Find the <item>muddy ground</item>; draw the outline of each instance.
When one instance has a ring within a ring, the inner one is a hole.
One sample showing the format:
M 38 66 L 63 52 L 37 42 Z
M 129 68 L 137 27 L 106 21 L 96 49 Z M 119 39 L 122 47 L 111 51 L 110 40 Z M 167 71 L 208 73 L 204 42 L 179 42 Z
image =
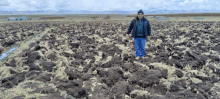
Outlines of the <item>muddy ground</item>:
M 150 21 L 151 27 L 151 37 L 147 40 L 145 50 L 146 54 L 144 58 L 137 60 L 135 58 L 135 52 L 134 39 L 131 35 L 123 36 L 127 31 L 131 21 L 96 21 L 91 22 L 47 22 L 33 23 L 35 22 L 26 23 L 26 28 L 31 32 L 26 32 L 19 27 L 18 24 L 1 24 L 1 28 L 7 28 L 9 32 L 1 31 L 1 45 L 3 50 L 19 42 L 21 48 L 14 52 L 1 63 L 0 80 L 1 91 L 0 96 L 1 99 L 22 99 L 26 97 L 28 99 L 105 99 L 194 99 L 216 99 L 220 98 L 220 70 L 219 65 L 220 57 L 220 33 L 219 29 L 220 22 L 184 21 Z M 31 35 L 37 35 L 37 31 L 38 27 L 42 27 L 38 30 L 44 30 L 43 34 L 39 37 L 28 43 L 21 42 L 27 37 Z

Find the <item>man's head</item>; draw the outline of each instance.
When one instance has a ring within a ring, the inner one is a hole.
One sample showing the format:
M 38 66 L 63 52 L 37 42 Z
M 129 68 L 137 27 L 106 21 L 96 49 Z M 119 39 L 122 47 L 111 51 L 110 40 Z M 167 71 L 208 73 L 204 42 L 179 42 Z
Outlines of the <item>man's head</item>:
M 137 14 L 138 18 L 141 19 L 143 18 L 144 14 L 144 12 L 140 9 Z

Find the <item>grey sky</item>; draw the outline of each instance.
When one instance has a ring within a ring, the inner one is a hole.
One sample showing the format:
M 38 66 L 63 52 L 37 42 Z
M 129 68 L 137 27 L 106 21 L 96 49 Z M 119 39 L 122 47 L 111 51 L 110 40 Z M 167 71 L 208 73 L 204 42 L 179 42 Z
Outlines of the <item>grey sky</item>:
M 220 0 L 0 0 L 0 7 L 1 11 L 25 11 L 46 10 L 44 11 L 51 10 L 57 11 L 62 10 L 69 10 L 73 11 L 78 10 L 78 11 L 82 10 L 93 11 L 111 11 L 115 10 L 126 11 L 139 11 L 137 10 L 141 9 L 144 11 L 165 10 L 163 9 L 172 10 L 212 10 L 220 10 Z

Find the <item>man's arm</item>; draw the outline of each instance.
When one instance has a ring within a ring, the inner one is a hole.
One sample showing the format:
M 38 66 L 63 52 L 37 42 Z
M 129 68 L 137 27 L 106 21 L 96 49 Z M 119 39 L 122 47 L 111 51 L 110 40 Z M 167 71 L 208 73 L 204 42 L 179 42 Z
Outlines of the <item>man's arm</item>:
M 147 30 L 148 32 L 148 36 L 152 35 L 151 34 L 151 27 L 149 21 L 148 22 Z
M 130 33 L 133 28 L 133 26 L 132 21 L 134 20 L 132 20 L 129 27 L 127 34 L 131 34 Z

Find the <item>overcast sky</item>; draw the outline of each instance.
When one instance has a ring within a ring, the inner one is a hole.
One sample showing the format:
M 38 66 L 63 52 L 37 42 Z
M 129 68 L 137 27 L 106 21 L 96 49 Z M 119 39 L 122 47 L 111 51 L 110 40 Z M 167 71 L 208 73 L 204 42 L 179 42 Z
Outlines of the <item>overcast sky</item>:
M 62 10 L 72 10 L 72 11 L 76 10 L 81 11 L 79 10 L 96 11 L 111 11 L 115 10 L 126 11 L 137 11 L 141 8 L 143 11 L 164 10 L 164 9 L 171 10 L 209 10 L 213 11 L 216 10 L 220 10 L 220 0 L 0 0 L 0 10 L 3 11 L 25 11 L 46 10 L 44 11 L 51 10 L 57 11 Z

